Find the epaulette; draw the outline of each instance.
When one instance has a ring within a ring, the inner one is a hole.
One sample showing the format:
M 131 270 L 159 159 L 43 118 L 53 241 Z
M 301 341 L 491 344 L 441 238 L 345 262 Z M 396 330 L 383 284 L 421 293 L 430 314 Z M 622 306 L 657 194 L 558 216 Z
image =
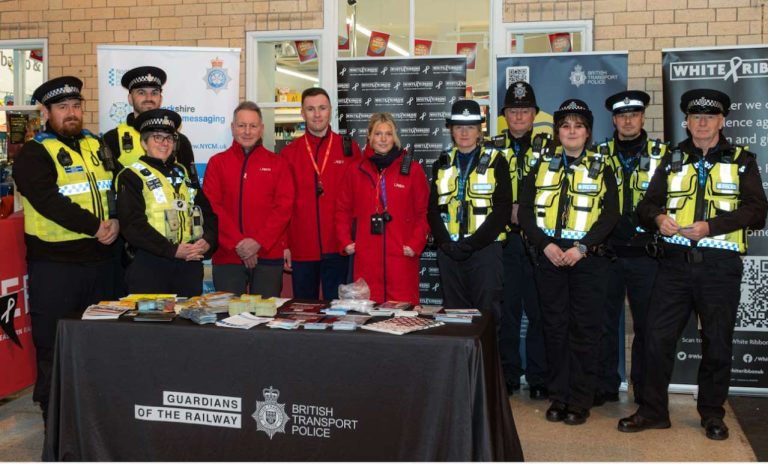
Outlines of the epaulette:
M 34 136 L 34 140 L 39 143 L 42 143 L 44 140 L 49 139 L 54 139 L 56 138 L 55 134 L 48 132 L 44 131 L 39 133 Z
M 495 148 L 499 150 L 502 150 L 506 148 L 506 136 L 502 134 L 500 135 L 494 136 L 491 140 Z
M 599 153 L 600 156 L 608 158 L 611 154 L 610 149 L 610 147 L 607 141 L 596 147 L 595 152 Z
M 450 148 L 447 149 L 442 151 L 438 158 L 439 166 L 439 167 L 444 169 L 450 166 L 450 156 L 448 152 Z
M 542 149 L 545 144 L 544 141 L 549 141 L 549 135 L 545 133 L 537 133 L 534 137 L 531 144 L 531 149 L 533 153 L 540 153 Z
M 671 154 L 670 167 L 671 171 L 676 172 L 681 172 L 682 170 L 683 156 L 681 151 L 678 146 L 674 148 Z
M 89 137 L 97 138 L 97 136 L 95 135 L 87 129 L 82 129 L 82 134 L 86 136 L 91 136 Z
M 405 152 L 401 161 L 400 172 L 401 175 L 409 175 L 413 158 L 413 151 L 412 147 L 408 147 Z

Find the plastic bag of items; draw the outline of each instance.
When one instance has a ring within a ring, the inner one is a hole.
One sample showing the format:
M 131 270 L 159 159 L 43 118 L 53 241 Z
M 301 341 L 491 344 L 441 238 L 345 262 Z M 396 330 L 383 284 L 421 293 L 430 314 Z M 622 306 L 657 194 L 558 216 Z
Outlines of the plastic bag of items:
M 368 300 L 370 297 L 370 290 L 366 282 L 363 278 L 359 278 L 358 280 L 352 283 L 339 285 L 339 299 L 348 300 Z

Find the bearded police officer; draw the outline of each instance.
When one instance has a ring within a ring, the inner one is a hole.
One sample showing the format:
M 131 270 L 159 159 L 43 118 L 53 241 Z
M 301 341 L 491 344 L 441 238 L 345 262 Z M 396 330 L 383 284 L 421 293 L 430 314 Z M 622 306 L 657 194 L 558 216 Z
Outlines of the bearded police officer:
M 133 108 L 133 112 L 126 117 L 126 121 L 104 134 L 104 141 L 123 165 L 130 166 L 146 153 L 141 144 L 139 132 L 134 126 L 135 118 L 147 111 L 160 108 L 163 100 L 162 91 L 167 78 L 166 74 L 162 69 L 152 66 L 141 66 L 127 71 L 121 79 L 122 86 L 128 90 L 128 102 Z M 179 137 L 176 157 L 177 161 L 185 167 L 196 182 L 197 176 L 194 164 L 194 156 L 191 144 L 187 137 L 179 133 Z
M 621 216 L 609 239 L 609 243 L 617 255 L 617 260 L 610 264 L 609 284 L 603 312 L 604 324 L 601 338 L 599 362 L 594 406 L 617 401 L 621 379 L 618 372 L 619 350 L 619 320 L 624 308 L 625 297 L 628 296 L 633 320 L 634 338 L 632 345 L 631 379 L 635 400 L 639 403 L 644 367 L 645 322 L 652 289 L 658 265 L 656 260 L 647 254 L 646 249 L 653 236 L 639 225 L 635 209 L 644 195 L 649 183 L 668 147 L 659 140 L 649 140 L 644 128 L 645 110 L 651 98 L 646 92 L 632 90 L 620 92 L 606 99 L 605 106 L 611 113 L 615 129 L 613 139 L 598 146 L 596 151 L 612 165 L 619 186 L 619 204 Z
M 685 92 L 681 98 L 681 110 L 685 113 L 689 137 L 665 156 L 637 210 L 641 225 L 649 229 L 657 229 L 663 237 L 663 252 L 647 318 L 645 372 L 640 407 L 636 413 L 619 421 L 618 428 L 622 433 L 670 427 L 667 392 L 674 364 L 676 344 L 690 316 L 691 310 L 695 310 L 701 325 L 702 359 L 699 367 L 697 408 L 707 437 L 716 441 L 728 438 L 728 429 L 723 420 L 731 373 L 732 339 L 740 296 L 740 285 L 743 267 L 740 255 L 747 251 L 747 229 L 759 229 L 764 227 L 768 206 L 754 155 L 742 147 L 729 144 L 721 131 L 730 106 L 730 98 L 722 92 L 705 88 Z
M 546 399 L 547 366 L 539 305 L 531 260 L 527 253 L 518 221 L 518 193 L 522 180 L 538 162 L 541 153 L 550 142 L 552 134 L 550 128 L 534 134 L 534 120 L 539 112 L 533 88 L 527 82 L 519 81 L 510 85 L 506 92 L 502 110 L 508 129 L 494 139 L 494 145 L 503 152 L 509 165 L 512 188 L 512 210 L 507 240 L 503 250 L 504 280 L 503 303 L 499 331 L 499 346 L 508 393 L 512 393 L 520 388 L 520 377 L 524 373 L 520 352 L 520 333 L 522 316 L 525 311 L 528 323 L 525 340 L 525 350 L 526 356 L 525 373 L 531 399 Z
M 436 243 L 439 247 L 437 255 L 445 308 L 476 308 L 493 314 L 498 322 L 500 316 L 503 285 L 502 242 L 505 238 L 505 228 L 511 213 L 511 183 L 508 164 L 502 153 L 491 144 L 482 144 L 482 117 L 479 105 L 472 100 L 460 100 L 453 104 L 447 123 L 455 145 L 442 154 L 432 167 L 433 178 L 428 209 L 428 221 Z
M 24 145 L 14 167 L 14 177 L 24 205 L 25 239 L 27 251 L 29 301 L 32 319 L 32 332 L 37 358 L 37 379 L 32 399 L 39 402 L 46 419 L 57 321 L 67 314 L 80 313 L 89 305 L 112 297 L 112 252 L 110 247 L 119 233 L 112 186 L 114 163 L 100 148 L 100 142 L 88 131 L 83 129 L 82 81 L 75 77 L 65 76 L 49 80 L 36 89 L 32 96 L 42 105 L 41 110 L 46 122 L 45 130 Z

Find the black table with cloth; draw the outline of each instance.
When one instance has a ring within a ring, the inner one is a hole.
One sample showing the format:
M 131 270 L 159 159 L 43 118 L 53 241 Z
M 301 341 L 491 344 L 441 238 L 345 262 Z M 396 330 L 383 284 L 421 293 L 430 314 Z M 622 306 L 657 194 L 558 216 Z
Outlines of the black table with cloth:
M 157 322 L 62 320 L 59 324 L 44 458 L 48 460 L 157 461 L 322 460 L 448 461 L 487 460 L 520 461 L 524 459 L 500 371 L 494 323 L 488 314 L 470 324 L 448 325 L 400 336 L 358 330 L 354 332 L 269 329 L 261 326 L 248 330 L 228 329 L 177 319 L 171 323 Z M 194 423 L 148 421 L 136 417 L 166 407 L 185 408 L 177 417 L 192 418 Z M 191 394 L 239 398 L 238 411 L 226 410 L 231 404 L 192 399 Z M 238 428 L 221 426 L 221 411 L 234 418 Z M 283 430 L 263 430 L 282 422 Z

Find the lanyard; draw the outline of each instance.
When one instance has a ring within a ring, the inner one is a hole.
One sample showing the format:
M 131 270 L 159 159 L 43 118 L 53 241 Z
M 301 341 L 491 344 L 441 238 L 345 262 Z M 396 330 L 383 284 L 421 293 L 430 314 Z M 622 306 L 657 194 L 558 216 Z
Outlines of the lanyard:
M 459 173 L 459 183 L 460 181 L 458 200 L 460 201 L 464 201 L 465 195 L 466 182 L 469 176 L 472 166 L 474 162 L 475 155 L 473 155 L 469 160 L 466 167 L 466 171 L 462 171 L 459 161 L 459 153 L 457 152 L 455 159 L 456 166 Z
M 706 181 L 708 174 L 705 164 L 705 160 L 703 156 L 698 160 L 698 182 L 700 187 L 704 187 L 706 185 Z
M 378 214 L 379 201 L 383 207 L 383 211 L 387 211 L 388 208 L 387 203 L 386 189 L 385 174 L 386 168 L 379 174 L 376 186 L 376 197 L 377 201 L 376 210 Z
M 321 168 L 319 168 L 311 149 L 308 141 L 308 137 L 306 133 L 304 138 L 307 151 L 309 157 L 312 163 L 313 167 L 319 178 L 324 171 L 328 160 L 332 144 L 333 139 L 332 134 L 329 134 L 329 142 L 326 150 Z M 322 144 L 322 138 L 320 142 Z

